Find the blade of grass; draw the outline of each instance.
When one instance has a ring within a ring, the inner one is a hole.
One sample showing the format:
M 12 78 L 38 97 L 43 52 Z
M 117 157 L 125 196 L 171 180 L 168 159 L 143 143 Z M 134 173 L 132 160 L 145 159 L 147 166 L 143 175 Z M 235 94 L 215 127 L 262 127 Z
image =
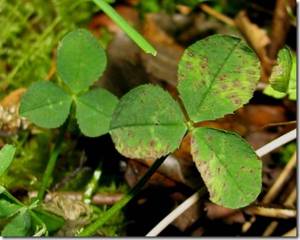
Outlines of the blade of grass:
M 156 56 L 156 51 L 152 45 L 140 34 L 131 26 L 127 23 L 127 21 L 116 12 L 106 1 L 102 0 L 92 0 L 96 5 L 100 7 L 100 9 L 108 15 L 123 31 L 127 33 L 130 38 L 142 49 L 147 53 Z

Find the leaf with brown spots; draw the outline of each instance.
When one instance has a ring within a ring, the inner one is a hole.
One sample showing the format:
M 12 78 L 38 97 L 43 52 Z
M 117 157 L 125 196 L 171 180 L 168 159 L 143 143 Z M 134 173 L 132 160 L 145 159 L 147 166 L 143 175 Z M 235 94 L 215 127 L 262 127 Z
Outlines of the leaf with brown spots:
M 199 127 L 193 130 L 191 150 L 193 158 L 200 173 L 207 187 L 210 194 L 210 201 L 228 208 L 240 208 L 248 205 L 256 199 L 261 190 L 261 178 L 262 164 L 249 144 L 238 135 L 234 133 L 210 128 Z
M 278 54 L 277 61 L 277 65 L 273 66 L 272 73 L 270 79 L 270 83 L 273 89 L 274 89 L 281 92 L 285 92 L 288 90 L 290 77 L 292 68 L 292 63 L 293 65 L 291 50 L 286 46 L 280 50 Z
M 256 55 L 248 45 L 240 39 L 235 37 L 222 35 L 213 35 L 197 42 L 186 49 L 179 64 L 178 75 L 179 81 L 178 88 L 180 95 L 188 114 L 192 121 L 197 122 L 207 120 L 213 120 L 233 112 L 249 101 L 252 96 L 260 76 L 260 64 Z
M 132 90 L 122 97 L 114 112 L 111 123 L 111 135 L 117 149 L 120 153 L 127 157 L 132 158 L 156 159 L 173 151 L 178 148 L 186 131 L 187 128 L 184 121 L 184 116 L 177 102 L 168 93 L 158 86 L 151 85 L 145 84 L 147 85 L 142 85 Z

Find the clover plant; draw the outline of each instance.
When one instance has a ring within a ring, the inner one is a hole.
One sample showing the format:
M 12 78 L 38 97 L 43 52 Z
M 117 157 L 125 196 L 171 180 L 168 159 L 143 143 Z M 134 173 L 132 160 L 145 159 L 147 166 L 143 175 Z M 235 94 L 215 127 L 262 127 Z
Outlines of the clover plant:
M 20 114 L 25 117 L 38 126 L 45 128 L 56 128 L 62 125 L 68 117 L 72 103 L 76 106 L 76 117 L 79 127 L 84 135 L 91 137 L 99 136 L 108 132 L 112 113 L 119 100 L 107 90 L 100 88 L 89 90 L 90 86 L 101 76 L 105 69 L 107 60 L 105 52 L 96 39 L 87 30 L 79 29 L 67 34 L 60 43 L 57 52 L 57 70 L 59 76 L 65 84 L 64 89 L 56 84 L 49 81 L 42 81 L 36 82 L 27 90 L 22 99 L 20 107 Z
M 173 99 L 170 94 L 158 86 L 148 84 L 142 85 L 132 90 L 122 97 L 113 114 L 110 129 L 110 133 L 118 151 L 125 156 L 132 158 L 157 159 L 170 153 L 180 146 L 182 139 L 187 132 L 191 134 L 191 152 L 195 163 L 208 189 L 211 201 L 228 208 L 240 208 L 248 205 L 256 199 L 261 190 L 261 178 L 262 164 L 252 148 L 245 140 L 235 133 L 207 127 L 197 127 L 196 124 L 203 121 L 216 119 L 233 112 L 248 102 L 252 96 L 260 77 L 260 63 L 257 57 L 250 47 L 243 41 L 236 37 L 221 35 L 213 35 L 197 42 L 186 49 L 179 63 L 178 72 L 179 82 L 177 88 L 180 98 L 179 102 Z
M 39 81 L 31 85 L 22 98 L 19 111 L 22 116 L 27 118 L 32 122 L 37 125 L 44 128 L 56 128 L 64 125 L 60 129 L 60 133 L 53 149 L 51 152 L 38 194 L 38 200 L 42 201 L 46 191 L 51 183 L 51 179 L 57 159 L 61 151 L 65 132 L 67 128 L 68 123 L 67 119 L 72 105 L 76 107 L 76 116 L 77 122 L 82 133 L 89 137 L 95 137 L 108 133 L 112 114 L 118 102 L 117 98 L 107 90 L 100 88 L 90 90 L 91 85 L 101 76 L 106 66 L 106 57 L 104 49 L 100 46 L 97 40 L 87 30 L 79 29 L 67 34 L 60 43 L 57 52 L 57 71 L 64 84 L 62 87 L 49 81 Z
M 4 227 L 1 232 L 1 236 L 10 237 L 20 237 L 32 235 L 36 236 L 47 235 L 58 230 L 64 223 L 63 219 L 46 211 L 41 209 L 37 204 L 37 202 L 34 202 L 27 206 L 22 203 L 17 199 L 10 194 L 3 186 L 0 186 L 0 219 L 8 219 L 8 221 Z M 5 145 L 0 152 L 0 178 L 9 167 L 13 160 L 16 148 L 11 145 Z

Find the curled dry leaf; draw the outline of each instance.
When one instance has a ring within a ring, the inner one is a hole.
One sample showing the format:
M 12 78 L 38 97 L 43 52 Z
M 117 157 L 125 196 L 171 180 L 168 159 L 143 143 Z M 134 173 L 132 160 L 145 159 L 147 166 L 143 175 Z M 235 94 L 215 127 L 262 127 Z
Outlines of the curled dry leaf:
M 250 21 L 245 11 L 241 11 L 237 16 L 235 19 L 235 23 L 237 28 L 238 28 L 245 38 L 248 43 L 254 50 L 258 56 L 261 62 L 262 68 L 262 80 L 265 81 L 267 80 L 271 73 L 273 64 L 275 63 L 275 61 L 269 58 L 268 55 L 267 48 L 271 43 L 271 41 L 266 31 Z

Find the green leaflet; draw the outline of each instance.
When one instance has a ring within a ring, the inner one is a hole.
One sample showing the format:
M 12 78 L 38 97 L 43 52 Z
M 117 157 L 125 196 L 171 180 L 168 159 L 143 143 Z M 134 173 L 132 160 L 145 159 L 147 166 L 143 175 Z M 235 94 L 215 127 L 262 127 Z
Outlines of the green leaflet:
M 20 211 L 4 228 L 2 231 L 1 235 L 4 237 L 23 237 L 28 236 L 31 226 L 31 218 L 29 213 L 28 210 L 23 210 L 25 211 Z
M 260 78 L 260 63 L 254 52 L 240 39 L 235 37 L 219 35 L 213 35 L 197 42 L 186 49 L 179 63 L 178 76 L 179 80 L 178 89 L 182 100 L 191 120 L 197 122 L 207 120 L 212 120 L 221 117 L 234 111 L 249 101 L 255 89 L 257 83 Z
M 245 141 L 237 134 L 220 130 L 209 128 L 198 128 L 193 130 L 192 135 L 192 139 L 191 150 L 193 158 L 209 191 L 211 201 L 228 208 L 240 208 L 248 205 L 256 199 L 261 190 L 261 180 L 262 164 L 248 143 Z
M 41 127 L 48 128 L 56 128 L 62 125 L 66 119 L 69 113 L 72 100 L 72 98 L 61 89 L 51 82 L 41 81 L 33 84 L 31 86 L 23 96 L 21 101 L 20 110 L 20 115 L 27 118 L 32 122 L 37 125 Z
M 78 93 L 85 90 L 93 84 L 100 77 L 104 70 L 106 66 L 106 57 L 105 52 L 98 42 L 96 38 L 94 38 L 92 34 L 86 30 L 82 29 L 78 29 L 74 31 L 67 34 L 63 39 L 58 48 L 57 53 L 57 66 L 58 74 L 62 79 L 70 88 L 74 93 Z
M 2 176 L 6 170 L 7 170 L 10 165 L 12 161 L 16 150 L 14 146 L 10 145 L 5 145 L 0 151 L 0 176 Z
M 130 158 L 136 158 L 155 159 L 165 155 L 173 151 L 178 148 L 187 128 L 184 122 L 184 117 L 179 106 L 169 94 L 160 87 L 146 84 L 138 87 L 132 90 L 122 97 L 114 112 L 111 124 L 111 135 L 116 147 L 120 153 Z
M 94 137 L 106 134 L 109 130 L 110 123 L 113 112 L 118 102 L 118 99 L 108 91 L 104 89 L 96 89 L 90 91 L 83 95 L 78 97 L 76 100 L 76 107 L 77 105 L 76 113 L 76 117 L 80 128 L 83 134 L 90 137 Z
M 63 218 L 61 217 L 44 210 L 40 209 L 35 209 L 34 212 L 37 216 L 45 225 L 47 229 L 47 230 L 50 234 L 55 232 L 59 230 L 64 224 L 65 222 Z
M 16 213 L 21 207 L 20 205 L 13 203 L 12 203 L 5 198 L 6 197 L 1 196 L 0 203 L 0 218 L 8 217 Z
M 290 49 L 286 46 L 279 51 L 277 59 L 277 64 L 273 67 L 272 72 L 270 79 L 270 82 L 273 89 L 282 92 L 286 92 L 288 89 L 292 66 L 293 60 L 292 62 L 292 57 Z

